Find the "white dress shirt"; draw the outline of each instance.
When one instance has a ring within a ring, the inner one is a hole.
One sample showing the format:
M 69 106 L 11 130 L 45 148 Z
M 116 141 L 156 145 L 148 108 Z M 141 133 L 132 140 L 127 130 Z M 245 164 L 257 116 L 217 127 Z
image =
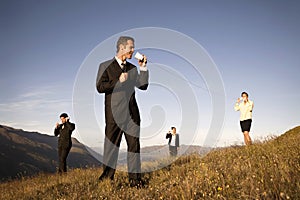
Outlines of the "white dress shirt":
M 172 138 L 171 141 L 170 146 L 176 146 L 176 134 L 172 134 Z

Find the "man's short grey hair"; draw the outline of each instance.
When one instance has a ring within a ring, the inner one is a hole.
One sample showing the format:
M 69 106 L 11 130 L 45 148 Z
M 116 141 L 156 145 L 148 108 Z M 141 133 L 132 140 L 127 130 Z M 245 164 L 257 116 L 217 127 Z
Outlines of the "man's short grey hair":
M 129 36 L 120 36 L 117 42 L 116 48 L 117 46 L 117 52 L 119 52 L 120 48 L 120 46 L 121 44 L 125 46 L 127 45 L 127 41 L 130 40 L 134 42 L 134 38 L 133 38 Z

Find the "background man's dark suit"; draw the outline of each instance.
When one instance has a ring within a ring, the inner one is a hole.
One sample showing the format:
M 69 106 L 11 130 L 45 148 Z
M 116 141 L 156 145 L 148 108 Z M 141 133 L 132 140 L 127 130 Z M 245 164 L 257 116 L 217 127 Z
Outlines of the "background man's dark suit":
M 171 156 L 177 156 L 177 149 L 179 146 L 179 135 L 180 134 L 176 133 L 175 138 L 175 146 L 173 146 L 171 145 L 172 139 L 172 133 L 167 133 L 166 135 L 166 139 L 169 139 L 168 143 L 169 147 L 169 151 Z
M 61 135 L 60 136 L 58 140 L 58 147 L 59 165 L 59 172 L 66 172 L 67 170 L 67 165 L 66 160 L 72 146 L 71 135 L 73 131 L 75 128 L 75 124 L 68 121 L 64 123 L 59 125 L 54 131 L 55 136 Z
M 127 142 L 127 161 L 129 177 L 130 180 L 139 180 L 140 178 L 141 167 L 140 156 L 140 144 L 139 140 L 140 132 L 140 116 L 138 106 L 135 97 L 135 87 L 136 87 L 142 90 L 146 90 L 148 86 L 148 82 L 149 76 L 148 71 L 141 71 L 138 73 L 136 66 L 128 62 L 127 61 L 123 71 L 115 58 L 100 64 L 98 72 L 96 86 L 99 93 L 105 93 L 105 118 L 106 122 L 103 163 L 104 165 L 103 172 L 100 179 L 105 178 L 113 179 L 117 162 L 120 144 L 123 132 L 125 134 L 125 138 Z M 125 71 L 128 73 L 128 78 L 124 83 L 119 81 L 120 74 Z

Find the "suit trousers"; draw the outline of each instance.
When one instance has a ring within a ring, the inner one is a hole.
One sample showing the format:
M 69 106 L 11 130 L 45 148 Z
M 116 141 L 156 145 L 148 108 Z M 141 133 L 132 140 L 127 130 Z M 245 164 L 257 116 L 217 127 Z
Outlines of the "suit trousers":
M 141 173 L 140 149 L 140 143 L 139 139 L 140 133 L 140 126 L 135 123 L 131 120 L 128 121 L 130 122 L 119 125 L 115 123 L 106 123 L 105 132 L 104 150 L 103 161 L 103 172 L 101 176 L 112 179 L 114 178 L 115 171 L 117 163 L 119 151 L 120 143 L 122 138 L 123 132 L 127 143 L 127 163 L 129 178 L 129 180 L 139 180 L 141 177 L 140 173 Z
M 62 172 L 67 172 L 67 165 L 66 160 L 71 148 L 72 144 L 59 144 L 58 147 L 59 164 L 59 169 L 57 170 L 61 173 Z
M 169 145 L 169 150 L 170 156 L 177 156 L 177 148 L 178 147 L 174 146 Z

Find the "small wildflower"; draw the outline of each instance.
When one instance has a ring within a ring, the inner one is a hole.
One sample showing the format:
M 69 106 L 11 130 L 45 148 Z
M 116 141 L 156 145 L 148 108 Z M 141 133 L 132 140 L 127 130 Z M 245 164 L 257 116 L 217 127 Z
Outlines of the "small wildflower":
M 263 193 L 263 196 L 267 196 L 267 192 L 265 190 Z

